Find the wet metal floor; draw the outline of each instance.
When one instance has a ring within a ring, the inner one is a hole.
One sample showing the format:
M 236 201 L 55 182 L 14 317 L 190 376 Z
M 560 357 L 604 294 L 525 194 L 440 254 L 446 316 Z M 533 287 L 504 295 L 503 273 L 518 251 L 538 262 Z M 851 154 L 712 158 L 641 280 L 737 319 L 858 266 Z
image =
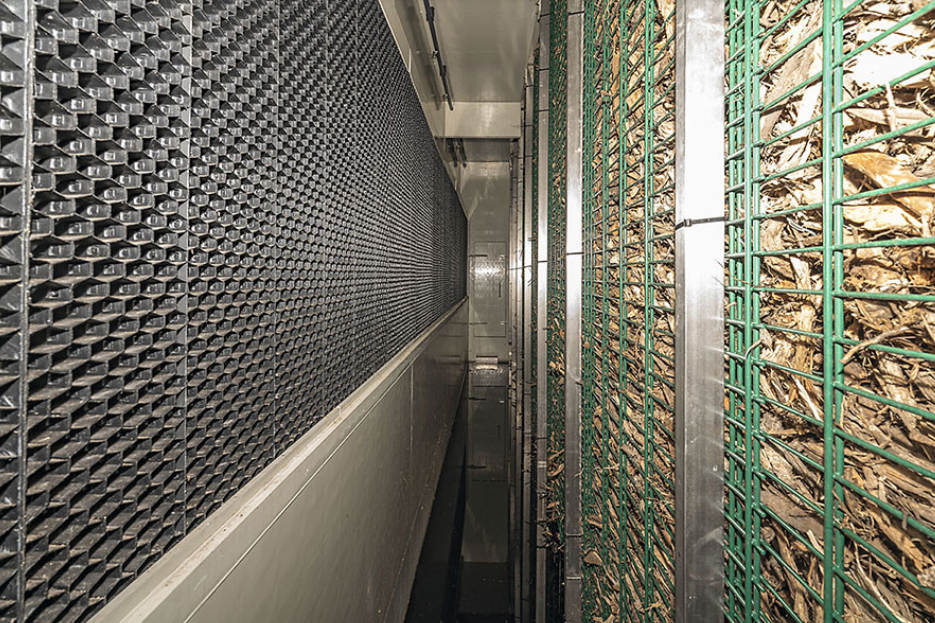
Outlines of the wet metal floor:
M 509 550 L 509 494 L 510 438 L 508 396 L 508 366 L 502 365 L 493 368 L 472 366 L 469 372 L 467 395 L 462 399 L 440 478 L 406 618 L 407 623 L 507 623 L 512 621 L 512 594 Z

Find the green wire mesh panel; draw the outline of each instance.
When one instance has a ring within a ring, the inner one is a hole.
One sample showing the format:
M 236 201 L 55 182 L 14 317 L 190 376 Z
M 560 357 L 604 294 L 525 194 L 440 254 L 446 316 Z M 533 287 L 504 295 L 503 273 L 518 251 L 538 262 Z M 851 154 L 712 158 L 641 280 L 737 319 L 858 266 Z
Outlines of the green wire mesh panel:
M 619 105 L 621 143 L 620 220 L 621 224 L 619 302 L 623 335 L 621 390 L 622 394 L 621 416 L 623 436 L 621 444 L 624 451 L 621 461 L 622 498 L 624 503 L 622 518 L 624 526 L 621 581 L 627 606 L 624 612 L 627 621 L 642 621 L 646 598 L 646 550 L 645 457 L 644 387 L 645 363 L 643 342 L 645 319 L 643 271 L 644 267 L 645 137 L 645 117 L 646 105 L 644 96 L 646 35 L 645 2 L 629 2 L 624 5 L 621 17 L 621 76 Z
M 646 265 L 644 270 L 646 281 L 646 369 L 645 385 L 647 481 L 647 606 L 654 620 L 672 619 L 674 562 L 674 361 L 674 144 L 675 122 L 675 2 L 652 3 L 647 9 L 647 43 L 648 73 L 645 86 L 647 114 L 646 177 Z
M 585 611 L 596 620 L 669 621 L 674 619 L 674 438 L 674 95 L 674 2 L 602 0 L 588 4 L 585 20 L 585 170 L 584 174 L 585 260 L 583 310 L 583 454 L 582 493 L 585 512 Z
M 601 191 L 605 161 L 601 134 L 607 122 L 602 92 L 604 59 L 603 34 L 608 24 L 603 19 L 603 0 L 586 5 L 584 32 L 583 121 L 583 196 L 584 260 L 582 302 L 582 427 L 581 490 L 584 524 L 583 610 L 585 618 L 602 620 L 608 616 L 612 599 L 607 598 L 614 571 L 608 557 L 611 548 L 608 541 L 615 527 L 604 514 L 609 472 L 607 465 L 609 452 L 604 399 L 603 372 L 606 366 L 606 346 L 603 323 L 604 279 L 604 196 Z
M 646 16 L 647 30 L 647 73 L 644 91 L 646 98 L 646 193 L 644 234 L 646 239 L 645 275 L 646 331 L 645 343 L 646 359 L 645 389 L 646 443 L 647 608 L 649 620 L 667 621 L 673 619 L 674 591 L 674 375 L 675 370 L 674 347 L 675 320 L 674 316 L 675 272 L 674 220 L 675 192 L 674 166 L 675 150 L 675 0 L 648 3 Z
M 549 65 L 549 146 L 548 230 L 547 335 L 548 366 L 547 385 L 548 482 L 547 513 L 550 543 L 556 548 L 560 547 L 564 537 L 564 467 L 565 371 L 565 301 L 566 137 L 567 133 L 566 84 L 567 5 L 565 0 L 553 0 L 551 7 Z
M 725 608 L 727 620 L 734 622 L 753 620 L 753 605 L 748 600 L 752 586 L 752 543 L 753 499 L 751 466 L 753 458 L 752 427 L 745 418 L 753 412 L 745 407 L 750 360 L 745 356 L 748 346 L 753 343 L 748 301 L 753 301 L 749 291 L 752 285 L 746 275 L 752 275 L 757 261 L 745 253 L 744 241 L 750 237 L 751 220 L 745 218 L 745 199 L 751 195 L 752 180 L 748 173 L 751 169 L 752 146 L 747 134 L 750 124 L 745 121 L 752 86 L 747 66 L 746 34 L 749 18 L 745 10 L 746 0 L 729 0 L 727 4 L 726 38 L 728 55 L 726 61 L 726 159 L 728 191 L 726 201 L 728 224 L 726 228 L 726 350 L 725 481 Z
M 935 315 L 933 234 L 935 155 L 932 146 L 935 104 L 932 70 L 935 65 L 935 3 L 793 0 L 764 2 L 728 0 L 727 385 L 727 615 L 733 621 L 931 621 L 935 619 Z
M 531 246 L 531 258 L 529 262 L 531 268 L 531 307 L 530 382 L 531 386 L 530 395 L 531 412 L 530 417 L 531 423 L 536 421 L 537 406 L 538 344 L 538 200 L 539 193 L 538 184 L 538 171 L 539 167 L 538 156 L 539 135 L 538 128 L 539 66 L 539 49 L 534 50 L 534 60 L 533 105 L 531 110 L 527 111 L 528 121 L 532 126 L 531 181 L 531 230 L 529 234 Z M 536 446 L 534 442 L 531 449 L 535 453 Z

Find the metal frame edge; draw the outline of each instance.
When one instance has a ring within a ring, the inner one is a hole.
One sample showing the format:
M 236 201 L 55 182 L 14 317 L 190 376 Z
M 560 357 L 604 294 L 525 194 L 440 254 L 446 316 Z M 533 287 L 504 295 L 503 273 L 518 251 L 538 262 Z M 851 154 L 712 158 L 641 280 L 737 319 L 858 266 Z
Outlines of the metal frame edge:
M 567 10 L 567 151 L 566 276 L 566 330 L 565 353 L 566 362 L 565 443 L 565 619 L 567 623 L 582 623 L 582 509 L 581 486 L 581 399 L 582 281 L 583 125 L 583 76 L 584 0 L 569 0 Z
M 538 173 L 537 290 L 538 309 L 537 320 L 537 368 L 536 457 L 536 589 L 535 622 L 542 623 L 546 622 L 546 511 L 545 504 L 547 496 L 547 383 L 548 367 L 547 326 L 546 322 L 548 302 L 547 292 L 548 266 L 548 233 L 549 143 L 548 139 L 549 113 L 550 4 L 548 0 L 541 0 L 539 26 L 539 99 L 536 103 L 536 122 L 538 126 Z
M 724 0 L 678 0 L 676 7 L 676 260 L 675 351 L 676 357 L 675 428 L 675 616 L 677 623 L 706 623 L 723 619 L 724 561 L 723 533 L 724 389 L 724 139 Z

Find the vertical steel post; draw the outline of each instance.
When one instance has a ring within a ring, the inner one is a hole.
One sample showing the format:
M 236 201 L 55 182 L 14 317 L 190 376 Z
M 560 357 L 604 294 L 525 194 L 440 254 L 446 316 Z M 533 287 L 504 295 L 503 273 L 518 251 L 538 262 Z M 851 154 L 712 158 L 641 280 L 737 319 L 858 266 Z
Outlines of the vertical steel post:
M 535 622 L 542 623 L 546 621 L 545 605 L 546 601 L 546 545 L 547 459 L 547 433 L 548 389 L 547 314 L 548 245 L 549 147 L 549 112 L 550 2 L 546 0 L 541 0 L 539 24 L 539 98 L 536 104 L 536 122 L 538 126 L 538 177 L 537 268 L 537 335 L 536 438 L 536 593 Z
M 567 623 L 582 623 L 582 536 L 581 459 L 581 393 L 582 283 L 583 123 L 583 74 L 584 0 L 569 0 L 567 12 L 567 132 L 566 265 L 566 340 L 565 344 L 566 378 L 565 422 L 566 428 L 565 461 L 566 486 L 565 491 L 565 617 Z
M 513 605 L 515 615 L 518 621 L 520 611 L 522 578 L 521 569 L 521 532 L 522 450 L 521 411 L 518 398 L 519 382 L 517 370 L 522 358 L 522 346 L 519 339 L 520 315 L 522 292 L 520 277 L 521 273 L 520 226 L 522 185 L 521 180 L 521 154 L 522 140 L 514 142 L 511 151 L 511 179 L 510 266 L 511 322 L 511 359 L 509 364 L 511 432 L 512 443 L 511 488 L 510 502 L 511 506 L 511 537 L 510 556 L 514 573 L 513 590 Z
M 723 620 L 723 510 L 724 308 L 724 62 L 724 0 L 679 0 L 676 6 L 676 264 L 675 346 L 676 364 L 675 431 L 675 609 L 677 623 L 699 623 Z
M 533 430 L 531 419 L 532 363 L 531 357 L 533 333 L 532 328 L 532 227 L 532 208 L 533 168 L 532 163 L 533 129 L 535 104 L 533 100 L 534 86 L 534 64 L 530 61 L 525 72 L 524 108 L 522 133 L 523 151 L 523 200 L 522 253 L 523 320 L 522 324 L 523 342 L 522 374 L 523 384 L 522 407 L 523 479 L 522 551 L 523 585 L 522 615 L 524 622 L 529 622 L 531 615 L 533 537 L 532 524 L 532 452 Z

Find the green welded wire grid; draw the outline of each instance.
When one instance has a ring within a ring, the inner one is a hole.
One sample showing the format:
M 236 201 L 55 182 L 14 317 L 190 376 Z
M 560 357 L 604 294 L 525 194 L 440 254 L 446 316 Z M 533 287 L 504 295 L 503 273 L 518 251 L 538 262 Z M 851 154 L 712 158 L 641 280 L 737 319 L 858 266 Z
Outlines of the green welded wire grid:
M 643 619 L 646 586 L 644 568 L 645 536 L 643 485 L 645 462 L 642 457 L 642 448 L 646 445 L 643 430 L 642 336 L 643 332 L 643 284 L 638 275 L 643 263 L 643 224 L 642 220 L 643 200 L 644 99 L 642 95 L 642 83 L 645 72 L 642 50 L 645 40 L 645 8 L 641 2 L 623 2 L 620 14 L 620 79 L 618 87 L 618 116 L 620 123 L 618 202 L 618 221 L 620 225 L 618 292 L 618 307 L 620 311 L 620 341 L 621 364 L 618 377 L 621 401 L 619 412 L 621 423 L 620 489 L 622 526 L 620 560 L 621 612 L 625 621 L 639 621 Z
M 750 464 L 755 458 L 752 411 L 746 407 L 756 386 L 749 383 L 750 375 L 749 357 L 745 356 L 748 346 L 754 343 L 750 300 L 754 260 L 745 250 L 745 241 L 750 240 L 754 223 L 743 217 L 747 210 L 744 201 L 752 195 L 752 142 L 749 137 L 750 123 L 745 121 L 752 91 L 752 76 L 748 69 L 750 49 L 748 32 L 753 15 L 747 12 L 746 0 L 728 0 L 726 20 L 727 57 L 726 62 L 726 160 L 728 192 L 726 198 L 728 226 L 726 230 L 726 251 L 729 258 L 726 263 L 726 351 L 729 355 L 726 362 L 725 469 L 725 615 L 730 622 L 758 620 L 758 601 L 753 602 L 751 585 L 759 562 L 752 555 L 757 532 L 751 525 L 759 494 L 754 491 Z
M 583 452 L 582 492 L 585 515 L 585 551 L 592 564 L 585 566 L 584 593 L 585 614 L 603 620 L 669 621 L 673 619 L 674 557 L 673 419 L 674 361 L 673 302 L 674 290 L 674 184 L 674 5 L 603 0 L 586 4 L 584 66 L 584 274 L 582 310 L 583 342 Z
M 646 479 L 646 535 L 647 561 L 646 575 L 648 621 L 669 621 L 674 619 L 674 361 L 674 270 L 675 250 L 674 241 L 675 41 L 675 3 L 648 2 L 646 6 L 646 45 L 644 51 L 647 61 L 644 91 L 646 99 L 645 196 L 645 266 L 643 271 L 645 298 L 645 391 Z
M 932 398 L 918 381 L 933 373 L 932 340 L 920 319 L 933 313 L 930 222 L 867 231 L 860 210 L 886 215 L 932 195 L 933 175 L 905 156 L 919 140 L 931 142 L 933 95 L 910 86 L 914 78 L 932 71 L 931 53 L 912 53 L 912 44 L 933 35 L 933 1 L 880 15 L 891 3 L 810 1 L 775 3 L 729 0 L 727 15 L 727 216 L 726 587 L 725 610 L 730 621 L 926 621 L 935 619 L 935 523 L 928 509 L 935 489 L 935 470 L 925 447 L 935 432 Z M 858 115 L 894 109 L 911 111 L 910 121 L 853 122 Z M 867 65 L 899 62 L 898 69 L 861 78 Z M 813 62 L 795 81 L 782 81 L 809 54 Z M 783 202 L 790 189 L 808 185 L 817 193 Z M 784 346 L 811 356 L 792 360 L 782 357 Z M 814 109 L 789 116 L 811 97 L 818 96 Z M 779 311 L 783 306 L 797 308 L 797 325 Z M 796 150 L 796 142 L 811 146 L 797 158 L 783 157 Z M 792 266 L 793 278 L 780 279 L 784 262 Z M 773 47 L 794 33 L 799 37 L 778 51 Z
M 539 76 L 540 51 L 537 47 L 534 53 L 533 82 L 533 102 L 532 111 L 526 111 L 532 126 L 531 183 L 531 230 L 530 234 L 531 256 L 529 263 L 531 267 L 531 310 L 530 379 L 530 403 L 531 407 L 530 422 L 536 422 L 538 393 L 536 389 L 538 378 L 538 232 L 538 197 L 539 193 L 538 182 L 539 159 L 538 152 L 539 138 L 538 108 L 540 83 Z M 537 446 L 533 443 L 533 453 Z
M 619 312 L 614 294 L 616 268 L 613 264 L 613 254 L 617 246 L 619 230 L 617 204 L 618 198 L 611 193 L 611 176 L 620 173 L 615 158 L 616 121 L 613 114 L 613 97 L 611 90 L 614 82 L 613 61 L 614 36 L 619 30 L 619 0 L 603 0 L 598 8 L 600 24 L 595 35 L 594 45 L 599 49 L 593 80 L 601 85 L 596 100 L 601 120 L 595 130 L 594 142 L 599 142 L 600 162 L 595 164 L 592 191 L 596 206 L 593 232 L 596 252 L 593 258 L 597 281 L 595 307 L 595 333 L 600 335 L 600 350 L 592 349 L 595 355 L 600 354 L 600 361 L 596 368 L 596 397 L 600 402 L 599 418 L 601 435 L 601 474 L 599 494 L 599 510 L 605 528 L 600 533 L 600 549 L 604 565 L 601 571 L 601 613 L 604 619 L 611 616 L 618 619 L 620 609 L 618 584 L 619 572 L 620 530 L 618 512 L 619 462 L 619 416 L 615 406 L 618 396 L 616 383 L 619 358 L 615 352 L 619 339 Z
M 600 198 L 595 196 L 594 187 L 601 161 L 600 143 L 597 137 L 601 82 L 595 75 L 603 60 L 597 29 L 601 0 L 585 3 L 583 57 L 582 141 L 582 199 L 583 257 L 581 317 L 582 333 L 582 419 L 581 486 L 583 525 L 583 548 L 584 554 L 582 601 L 584 619 L 606 618 L 602 581 L 606 552 L 604 533 L 608 527 L 601 511 L 601 488 L 605 473 L 606 453 L 605 430 L 595 419 L 601 419 L 600 405 L 602 401 L 599 366 L 601 362 L 597 352 L 603 350 L 603 335 L 595 325 L 598 315 L 594 306 L 601 293 L 597 264 L 602 261 L 603 249 L 600 245 L 600 213 Z
M 547 333 L 547 397 L 548 472 L 549 476 L 547 505 L 549 526 L 556 544 L 564 543 L 564 488 L 565 356 L 565 290 L 566 154 L 567 118 L 566 105 L 567 41 L 567 0 L 554 0 L 551 4 L 549 66 L 549 121 L 548 136 L 549 168 L 548 208 Z

